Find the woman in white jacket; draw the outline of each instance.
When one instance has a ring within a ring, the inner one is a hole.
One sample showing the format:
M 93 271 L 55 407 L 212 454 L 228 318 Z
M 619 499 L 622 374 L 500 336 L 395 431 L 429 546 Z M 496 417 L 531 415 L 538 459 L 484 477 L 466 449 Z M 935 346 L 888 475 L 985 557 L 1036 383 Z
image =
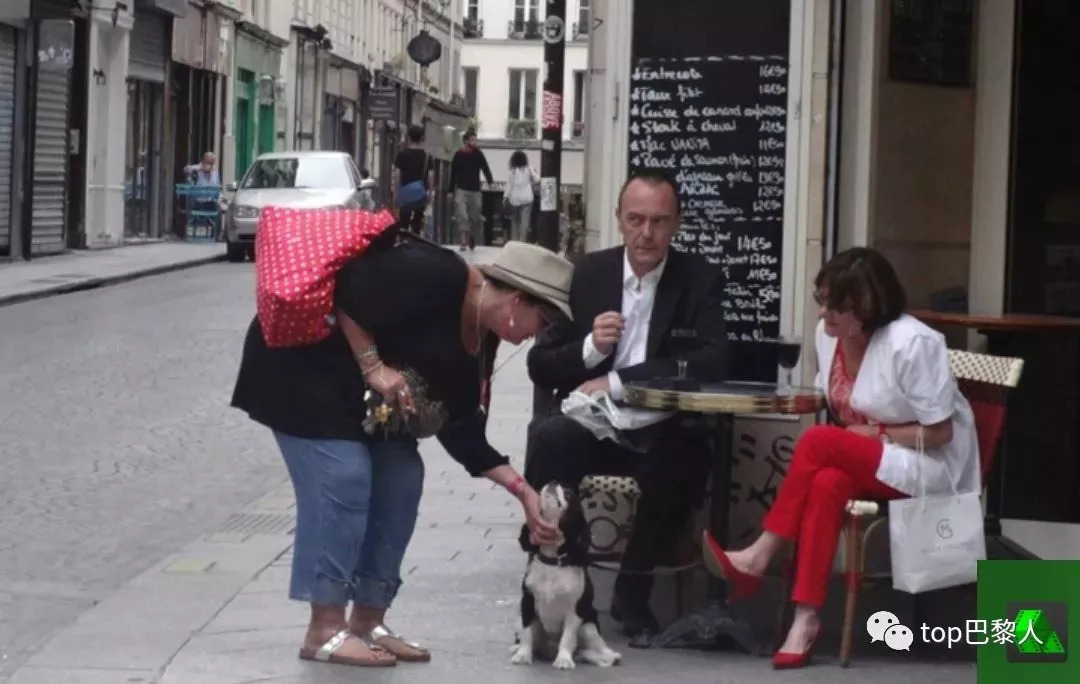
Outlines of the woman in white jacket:
M 504 200 L 511 208 L 511 240 L 520 241 L 526 241 L 530 226 L 531 212 L 534 196 L 533 185 L 539 182 L 538 174 L 530 167 L 527 155 L 523 150 L 516 150 L 510 157 L 510 170 L 504 193 Z
M 827 395 L 830 411 L 839 425 L 817 425 L 806 431 L 796 444 L 789 469 L 763 525 L 765 531 L 749 548 L 727 553 L 706 532 L 705 559 L 711 571 L 727 580 L 731 600 L 756 592 L 770 560 L 786 541 L 797 542 L 792 600 L 796 604 L 794 620 L 784 644 L 774 656 L 774 667 L 791 668 L 805 666 L 819 629 L 818 613 L 824 601 L 847 501 L 854 498 L 896 499 L 918 494 L 920 475 L 927 494 L 949 492 L 954 484 L 961 493 L 980 489 L 978 448 L 971 407 L 960 392 L 950 368 L 944 336 L 905 313 L 906 297 L 893 268 L 881 254 L 869 248 L 853 248 L 835 256 L 815 279 L 821 320 L 817 328 L 816 349 L 819 370 L 815 385 Z

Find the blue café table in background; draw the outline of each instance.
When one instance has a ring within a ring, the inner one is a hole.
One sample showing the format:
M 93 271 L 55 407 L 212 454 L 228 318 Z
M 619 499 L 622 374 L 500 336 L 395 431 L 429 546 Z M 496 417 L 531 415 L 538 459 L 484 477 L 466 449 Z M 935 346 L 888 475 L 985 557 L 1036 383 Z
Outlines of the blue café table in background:
M 702 383 L 692 391 L 672 389 L 670 378 L 626 384 L 624 398 L 627 404 L 638 407 L 680 412 L 701 416 L 709 428 L 712 457 L 712 481 L 708 529 L 723 547 L 728 543 L 733 452 L 733 421 L 736 414 L 780 414 L 793 415 L 816 414 L 825 408 L 825 396 L 813 388 L 797 387 L 780 388 L 776 384 L 753 382 Z M 715 647 L 725 638 L 752 654 L 761 654 L 761 648 L 748 623 L 726 607 L 726 584 L 710 576 L 708 586 L 708 599 L 705 606 L 678 619 L 646 644 L 634 644 L 643 647 Z

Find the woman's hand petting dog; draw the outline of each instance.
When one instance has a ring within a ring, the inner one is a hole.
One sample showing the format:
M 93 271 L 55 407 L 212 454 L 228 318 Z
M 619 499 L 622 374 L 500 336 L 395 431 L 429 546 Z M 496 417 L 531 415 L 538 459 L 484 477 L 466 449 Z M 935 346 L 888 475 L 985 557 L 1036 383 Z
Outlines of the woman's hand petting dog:
M 558 526 L 545 520 L 541 513 L 540 495 L 531 487 L 526 487 L 522 494 L 522 503 L 526 517 L 526 523 L 530 533 L 530 541 L 537 546 L 547 546 L 559 544 L 561 534 Z
M 404 376 L 396 370 L 383 364 L 366 378 L 367 385 L 381 396 L 385 402 L 397 404 L 405 413 L 415 413 L 415 408 L 411 391 Z

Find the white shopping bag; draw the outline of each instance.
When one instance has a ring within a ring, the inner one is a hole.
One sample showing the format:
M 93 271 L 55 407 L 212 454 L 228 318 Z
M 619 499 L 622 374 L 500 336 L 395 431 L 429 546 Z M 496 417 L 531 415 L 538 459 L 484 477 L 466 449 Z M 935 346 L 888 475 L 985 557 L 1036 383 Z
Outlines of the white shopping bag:
M 673 416 L 675 412 L 670 412 L 632 407 L 618 406 L 606 392 L 592 396 L 575 391 L 562 401 L 561 408 L 563 414 L 573 419 L 591 432 L 598 439 L 608 439 L 620 443 L 626 443 L 620 433 L 631 432 L 663 421 Z
M 951 494 L 926 496 L 920 470 L 920 497 L 889 501 L 890 554 L 894 589 L 914 594 L 973 583 L 977 580 L 977 561 L 986 557 L 984 524 L 979 492 L 958 494 L 951 473 L 947 472 L 952 490 Z M 923 457 L 922 445 L 918 443 L 919 459 Z

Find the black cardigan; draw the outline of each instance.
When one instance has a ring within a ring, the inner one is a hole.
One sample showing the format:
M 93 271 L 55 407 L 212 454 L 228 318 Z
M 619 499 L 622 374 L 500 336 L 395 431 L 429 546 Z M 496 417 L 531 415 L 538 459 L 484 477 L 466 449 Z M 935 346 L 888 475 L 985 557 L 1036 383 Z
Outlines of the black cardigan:
M 443 402 L 450 417 L 437 437 L 448 453 L 475 477 L 509 461 L 487 442 L 485 414 L 480 411 L 481 380 L 491 376 L 498 339 L 490 334 L 479 359 L 466 353 L 461 340 L 461 312 L 469 277 L 467 265 L 457 254 L 441 248 L 412 241 L 393 247 L 374 249 L 346 264 L 337 277 L 335 303 L 374 338 L 382 359 L 390 366 L 410 365 L 427 381 L 429 397 Z M 278 432 L 303 438 L 352 440 L 372 444 L 384 437 L 368 435 L 363 429 L 365 382 L 343 334 L 336 332 L 323 342 L 299 348 L 267 348 L 257 317 L 249 327 L 232 405 L 247 412 L 252 419 Z

